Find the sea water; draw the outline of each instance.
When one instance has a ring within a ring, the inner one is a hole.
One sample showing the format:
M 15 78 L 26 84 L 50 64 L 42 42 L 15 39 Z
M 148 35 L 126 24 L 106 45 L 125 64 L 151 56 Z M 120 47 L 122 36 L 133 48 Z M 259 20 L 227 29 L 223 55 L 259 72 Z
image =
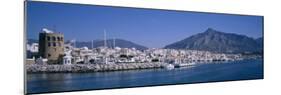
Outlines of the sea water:
M 133 70 L 122 71 L 104 72 L 78 73 L 49 73 L 31 74 L 27 74 L 27 92 L 30 93 L 56 92 L 64 91 L 81 90 L 90 90 L 99 89 L 127 87 L 144 86 L 162 85 L 169 84 L 195 83 L 225 81 L 240 80 L 259 79 L 263 79 L 263 60 L 259 59 L 253 59 L 251 60 L 247 60 L 227 62 L 200 64 L 190 67 L 180 68 L 176 68 L 171 70 L 165 69 L 155 69 Z

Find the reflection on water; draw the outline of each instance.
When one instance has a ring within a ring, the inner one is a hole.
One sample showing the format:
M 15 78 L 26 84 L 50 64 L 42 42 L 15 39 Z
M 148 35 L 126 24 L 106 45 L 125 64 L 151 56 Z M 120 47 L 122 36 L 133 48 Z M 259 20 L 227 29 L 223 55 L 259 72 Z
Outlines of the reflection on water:
M 27 74 L 27 87 L 28 93 L 52 92 L 57 91 L 83 90 L 90 89 L 99 89 L 106 88 L 125 87 L 140 86 L 153 85 L 172 84 L 181 83 L 194 83 L 198 82 L 219 81 L 231 80 L 254 79 L 259 79 L 263 78 L 263 65 L 262 60 L 245 60 L 243 61 L 230 62 L 222 64 L 200 64 L 194 67 L 188 68 L 179 68 L 170 70 L 164 69 L 155 69 L 135 70 L 123 71 L 105 72 L 83 73 L 54 73 L 32 74 Z

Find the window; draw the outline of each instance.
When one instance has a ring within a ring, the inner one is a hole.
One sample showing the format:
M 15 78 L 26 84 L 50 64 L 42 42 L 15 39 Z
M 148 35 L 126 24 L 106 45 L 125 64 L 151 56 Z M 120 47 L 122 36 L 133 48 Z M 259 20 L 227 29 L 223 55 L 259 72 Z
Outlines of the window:
M 47 35 L 47 39 L 49 42 L 51 38 L 48 36 Z
M 56 41 L 56 37 L 52 37 L 52 40 L 55 41 Z
M 61 41 L 60 37 L 57 37 L 57 41 Z
M 51 45 L 50 41 L 49 43 L 48 41 L 48 47 L 52 46 Z
M 49 42 L 51 38 L 48 36 L 47 35 L 47 39 Z
M 53 46 L 56 47 L 56 43 L 54 42 L 53 41 Z
M 51 54 L 48 54 L 48 57 L 51 57 Z

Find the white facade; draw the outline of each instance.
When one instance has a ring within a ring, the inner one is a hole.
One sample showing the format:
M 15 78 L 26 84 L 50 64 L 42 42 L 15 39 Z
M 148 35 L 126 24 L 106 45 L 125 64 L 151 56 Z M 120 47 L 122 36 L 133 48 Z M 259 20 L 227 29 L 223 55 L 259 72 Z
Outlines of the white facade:
M 31 52 L 33 53 L 37 53 L 39 50 L 39 44 L 37 43 L 33 43 L 30 45 L 28 44 L 26 49 Z
M 65 53 L 64 51 L 65 56 L 63 58 L 63 64 L 66 65 L 70 65 L 72 63 L 71 58 L 72 60 L 71 51 L 73 50 L 65 49 Z
M 71 58 L 73 57 L 69 56 L 64 56 L 63 59 L 63 64 L 66 65 L 70 65 L 71 63 Z

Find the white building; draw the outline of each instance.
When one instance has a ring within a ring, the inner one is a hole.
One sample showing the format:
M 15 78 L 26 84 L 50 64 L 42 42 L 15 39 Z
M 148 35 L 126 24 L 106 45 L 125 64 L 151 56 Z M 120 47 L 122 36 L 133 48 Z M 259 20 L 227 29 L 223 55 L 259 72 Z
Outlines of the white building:
M 63 64 L 66 65 L 70 65 L 72 63 L 71 59 L 72 61 L 71 51 L 73 50 L 70 50 L 66 49 L 64 53 L 65 55 L 63 58 Z
M 66 56 L 64 56 L 63 59 L 63 64 L 66 65 L 70 65 L 71 63 L 71 59 L 72 57 L 68 55 Z
M 33 53 L 37 53 L 39 49 L 39 44 L 37 43 L 32 43 L 31 45 L 27 45 L 27 50 Z

